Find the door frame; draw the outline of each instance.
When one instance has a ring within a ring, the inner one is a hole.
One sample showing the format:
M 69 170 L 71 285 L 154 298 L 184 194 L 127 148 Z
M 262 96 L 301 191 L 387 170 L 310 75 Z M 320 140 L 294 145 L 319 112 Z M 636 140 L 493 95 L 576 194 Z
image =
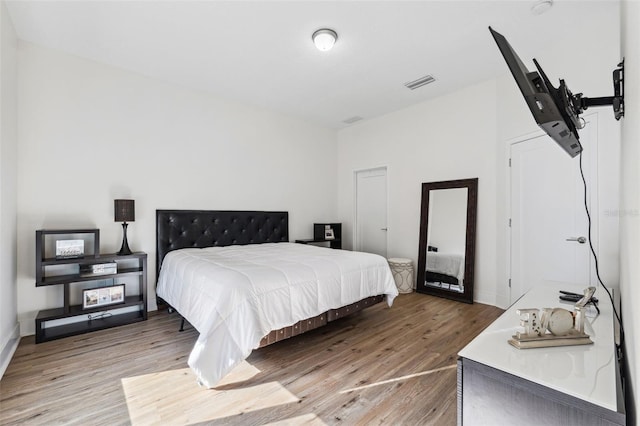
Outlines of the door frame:
M 505 163 L 504 174 L 507 184 L 505 190 L 506 194 L 505 198 L 506 202 L 505 204 L 506 220 L 505 224 L 506 229 L 505 236 L 505 244 L 506 250 L 505 257 L 506 261 L 505 266 L 506 267 L 505 274 L 506 279 L 505 284 L 506 307 L 512 305 L 511 298 L 512 255 L 512 230 L 511 225 L 512 209 L 512 188 L 511 157 L 512 145 L 540 137 L 546 134 L 542 129 L 524 134 L 507 140 L 505 144 Z
M 591 217 L 591 239 L 595 252 L 599 255 L 599 208 L 598 195 L 599 185 L 598 166 L 599 132 L 598 111 L 582 114 L 586 123 L 593 126 L 591 145 L 589 149 L 595 155 L 588 155 L 588 162 L 583 164 L 589 197 L 589 213 Z M 505 244 L 506 250 L 505 257 L 506 275 L 507 279 L 505 283 L 506 289 L 504 293 L 507 297 L 508 305 L 512 304 L 511 300 L 512 254 L 512 230 L 511 226 L 512 210 L 512 199 L 511 195 L 513 187 L 511 164 L 511 150 L 513 145 L 543 136 L 547 136 L 546 132 L 540 129 L 506 140 L 505 147 L 505 175 L 507 180 L 505 209 L 507 220 L 505 224 L 506 228 L 506 239 Z M 590 274 L 592 282 L 597 282 L 594 262 L 590 261 Z M 579 158 L 575 157 L 575 167 L 579 168 Z M 568 155 L 560 150 L 557 155 Z M 549 143 L 556 143 L 550 139 Z
M 353 244 L 353 250 L 356 251 L 360 249 L 359 245 L 357 232 L 358 226 L 357 206 L 358 194 L 358 173 L 383 169 L 385 170 L 386 190 L 386 201 L 385 205 L 386 213 L 386 218 L 387 236 L 385 246 L 387 257 L 389 252 L 389 203 L 390 193 L 389 184 L 390 166 L 385 164 L 385 165 L 355 169 L 353 171 L 353 226 L 352 232 Z

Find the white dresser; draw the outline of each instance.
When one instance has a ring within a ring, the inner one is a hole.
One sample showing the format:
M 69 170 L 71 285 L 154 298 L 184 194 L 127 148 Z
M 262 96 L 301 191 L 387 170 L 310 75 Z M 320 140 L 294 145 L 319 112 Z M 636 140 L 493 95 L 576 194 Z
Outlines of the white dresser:
M 562 307 L 572 311 L 573 304 L 558 301 L 559 289 L 582 294 L 584 288 L 560 283 L 547 283 L 530 291 L 510 307 L 506 312 L 459 352 L 458 367 L 458 424 L 463 425 L 608 425 L 625 424 L 625 420 L 614 340 L 614 318 L 610 301 L 604 290 L 599 286 L 596 293 L 601 313 L 594 318 L 590 313 L 585 325 L 585 331 L 595 343 L 591 345 L 528 349 L 517 349 L 506 342 L 519 329 L 520 318 L 516 313 L 517 309 L 529 308 Z

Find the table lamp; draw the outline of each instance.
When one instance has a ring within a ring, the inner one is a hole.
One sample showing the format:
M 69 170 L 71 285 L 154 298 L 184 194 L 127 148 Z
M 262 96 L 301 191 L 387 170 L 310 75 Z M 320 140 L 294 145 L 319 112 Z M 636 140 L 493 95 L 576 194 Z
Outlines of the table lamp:
M 121 255 L 128 255 L 132 253 L 128 245 L 127 236 L 127 232 L 128 222 L 132 222 L 135 221 L 135 201 L 126 199 L 115 199 L 114 204 L 115 210 L 114 214 L 116 222 L 122 222 L 123 230 L 123 240 L 121 250 L 116 254 Z

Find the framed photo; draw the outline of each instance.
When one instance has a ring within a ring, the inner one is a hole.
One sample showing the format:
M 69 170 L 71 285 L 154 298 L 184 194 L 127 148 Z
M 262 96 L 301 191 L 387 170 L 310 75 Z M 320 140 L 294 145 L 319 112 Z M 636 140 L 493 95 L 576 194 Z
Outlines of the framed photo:
M 91 309 L 104 306 L 122 303 L 125 303 L 125 284 L 119 284 L 111 286 L 83 290 L 83 294 L 82 298 L 83 302 L 82 309 Z
M 335 238 L 334 231 L 331 227 L 325 229 L 325 240 L 334 240 Z
M 64 259 L 65 258 L 78 258 L 84 256 L 84 240 L 56 240 L 56 258 Z

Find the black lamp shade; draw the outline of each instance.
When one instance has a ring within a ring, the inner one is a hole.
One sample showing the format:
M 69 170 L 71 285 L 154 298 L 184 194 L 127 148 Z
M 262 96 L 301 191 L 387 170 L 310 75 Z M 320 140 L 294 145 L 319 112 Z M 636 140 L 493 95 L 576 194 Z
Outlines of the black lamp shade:
M 126 199 L 118 199 L 114 200 L 114 212 L 115 222 L 131 222 L 135 221 L 135 201 Z

